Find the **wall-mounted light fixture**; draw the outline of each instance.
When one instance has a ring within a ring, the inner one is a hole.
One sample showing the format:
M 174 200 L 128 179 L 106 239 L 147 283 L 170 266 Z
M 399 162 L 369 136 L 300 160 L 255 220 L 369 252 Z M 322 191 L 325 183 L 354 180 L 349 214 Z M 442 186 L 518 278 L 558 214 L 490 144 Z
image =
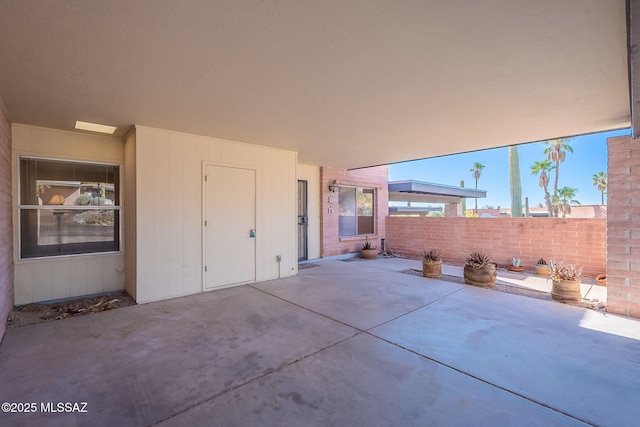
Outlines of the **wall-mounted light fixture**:
M 336 180 L 332 180 L 334 181 L 330 184 L 329 183 L 329 188 L 330 192 L 334 193 L 338 191 L 339 190 L 339 186 L 337 185 Z

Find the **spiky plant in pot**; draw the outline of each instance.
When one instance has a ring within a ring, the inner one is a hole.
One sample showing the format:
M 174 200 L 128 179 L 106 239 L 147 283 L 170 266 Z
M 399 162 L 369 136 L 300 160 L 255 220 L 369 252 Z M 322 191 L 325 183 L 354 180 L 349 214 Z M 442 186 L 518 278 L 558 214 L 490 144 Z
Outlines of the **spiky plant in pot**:
M 484 253 L 480 252 L 473 252 L 466 257 L 466 265 L 468 265 L 475 269 L 480 269 L 492 262 L 492 258 L 488 255 Z
M 424 261 L 428 263 L 441 262 L 442 260 L 441 255 L 438 251 L 432 250 L 428 251 L 425 251 L 423 257 L 423 261 Z
M 482 252 L 473 252 L 466 257 L 466 262 L 464 268 L 464 275 L 465 283 L 472 285 L 483 287 L 494 287 L 497 275 L 496 265 L 490 256 Z
M 438 251 L 430 250 L 429 252 L 425 251 L 422 260 L 423 268 L 422 272 L 424 277 L 432 278 L 436 278 L 440 277 L 442 268 L 442 260 L 441 255 Z
M 377 247 L 372 245 L 373 244 L 369 241 L 368 237 L 365 237 L 365 241 L 362 245 L 362 247 L 360 253 L 362 258 L 369 259 L 373 259 L 377 257 Z
M 557 263 L 552 259 L 550 262 L 550 277 L 552 281 L 562 281 L 560 280 L 574 281 L 581 280 L 582 276 L 583 267 L 579 267 L 575 265 L 569 264 L 563 262 Z
M 562 262 L 557 263 L 552 259 L 549 264 L 550 271 L 549 276 L 553 283 L 551 294 L 553 299 L 563 302 L 581 302 L 581 291 L 580 287 L 583 267 L 579 267 L 575 265 Z

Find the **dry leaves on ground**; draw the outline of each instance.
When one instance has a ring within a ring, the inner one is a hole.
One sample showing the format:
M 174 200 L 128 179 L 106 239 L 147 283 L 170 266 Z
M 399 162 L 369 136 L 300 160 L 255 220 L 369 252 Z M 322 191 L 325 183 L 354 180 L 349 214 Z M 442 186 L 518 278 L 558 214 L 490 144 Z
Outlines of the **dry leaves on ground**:
M 69 300 L 46 304 L 42 303 L 32 303 L 17 307 L 9 314 L 6 327 L 13 328 L 78 316 L 91 314 L 127 306 L 134 305 L 135 301 L 125 292 L 117 292 L 96 297 L 84 298 Z

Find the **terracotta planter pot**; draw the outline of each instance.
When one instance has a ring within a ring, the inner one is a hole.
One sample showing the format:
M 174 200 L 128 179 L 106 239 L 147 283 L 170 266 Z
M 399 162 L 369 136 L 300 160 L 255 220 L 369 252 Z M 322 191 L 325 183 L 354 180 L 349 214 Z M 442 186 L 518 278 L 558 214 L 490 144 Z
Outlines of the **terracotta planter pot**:
M 598 285 L 603 286 L 607 286 L 607 281 L 606 274 L 601 274 L 596 276 L 596 281 Z
M 466 284 L 482 287 L 493 287 L 495 284 L 497 276 L 497 270 L 495 264 L 489 264 L 484 267 L 480 269 L 473 268 L 472 266 L 466 265 L 464 267 L 464 279 Z
M 550 272 L 550 269 L 548 265 L 541 264 L 537 264 L 535 267 L 535 273 L 536 275 L 548 277 Z
M 362 258 L 367 259 L 374 259 L 376 258 L 378 254 L 378 250 L 376 249 L 361 249 L 360 253 Z
M 551 294 L 553 299 L 558 301 L 565 302 L 581 302 L 580 280 L 575 281 L 563 280 L 558 281 L 553 281 L 552 289 Z
M 508 270 L 514 272 L 523 272 L 525 271 L 525 267 L 521 266 L 515 266 L 511 265 L 513 266 L 508 266 Z
M 425 262 L 424 260 L 422 261 L 423 267 L 422 273 L 423 277 L 432 278 L 438 278 L 441 276 L 442 266 L 442 261 L 430 262 Z

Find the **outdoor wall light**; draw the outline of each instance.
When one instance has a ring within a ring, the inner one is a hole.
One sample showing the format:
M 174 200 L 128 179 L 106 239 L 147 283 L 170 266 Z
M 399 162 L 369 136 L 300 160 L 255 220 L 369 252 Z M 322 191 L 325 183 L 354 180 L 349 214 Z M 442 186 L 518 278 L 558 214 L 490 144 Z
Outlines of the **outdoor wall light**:
M 338 191 L 339 187 L 336 182 L 336 180 L 333 180 L 333 183 L 329 184 L 329 188 L 330 192 L 334 193 Z

